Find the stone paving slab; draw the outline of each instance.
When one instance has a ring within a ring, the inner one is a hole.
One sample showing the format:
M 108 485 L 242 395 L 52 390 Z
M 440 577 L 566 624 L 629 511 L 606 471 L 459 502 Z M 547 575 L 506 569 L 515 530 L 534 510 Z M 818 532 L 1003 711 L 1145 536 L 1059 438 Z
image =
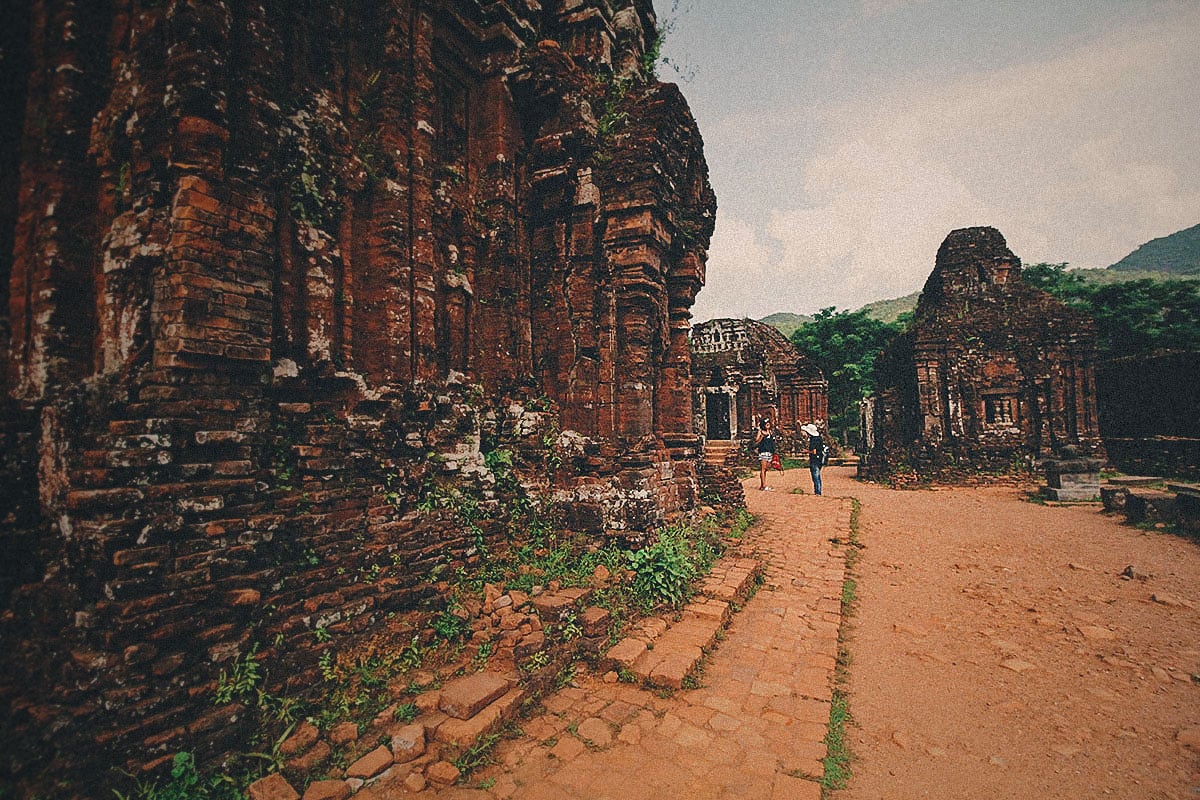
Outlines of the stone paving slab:
M 441 691 L 438 703 L 439 709 L 450 717 L 460 720 L 469 720 L 486 706 L 506 693 L 511 687 L 509 680 L 503 676 L 492 672 L 483 671 L 458 678 L 446 684 Z
M 496 763 L 473 774 L 466 784 L 413 792 L 399 781 L 384 781 L 355 795 L 363 800 L 395 800 L 416 796 L 448 800 L 497 798 L 501 800 L 660 800 L 664 798 L 819 800 L 840 619 L 840 602 L 845 566 L 844 554 L 830 540 L 846 538 L 851 510 L 849 499 L 788 494 L 786 483 L 772 493 L 747 492 L 750 510 L 761 518 L 747 536 L 770 561 L 762 588 L 733 616 L 724 639 L 706 659 L 699 688 L 662 695 L 632 684 L 607 682 L 599 675 L 583 675 L 573 684 L 545 698 L 542 713 L 519 723 L 524 735 L 500 743 L 495 753 Z M 785 475 L 798 485 L 800 470 Z

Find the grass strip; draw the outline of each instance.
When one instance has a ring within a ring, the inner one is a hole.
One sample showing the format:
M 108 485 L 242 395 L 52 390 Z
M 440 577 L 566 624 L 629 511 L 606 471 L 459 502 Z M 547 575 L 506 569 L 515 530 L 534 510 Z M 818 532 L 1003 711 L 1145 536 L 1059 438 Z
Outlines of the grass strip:
M 838 646 L 830 715 L 825 741 L 827 753 L 823 761 L 823 774 L 821 778 L 822 798 L 829 799 L 832 791 L 845 788 L 852 774 L 853 755 L 848 744 L 846 726 L 853 724 L 846 687 L 851 658 L 847 643 L 851 620 L 857 604 L 855 568 L 859 555 L 860 545 L 858 536 L 861 504 L 856 498 L 851 498 L 852 508 L 849 524 L 848 546 L 844 549 L 846 569 L 841 595 L 841 621 L 838 634 Z

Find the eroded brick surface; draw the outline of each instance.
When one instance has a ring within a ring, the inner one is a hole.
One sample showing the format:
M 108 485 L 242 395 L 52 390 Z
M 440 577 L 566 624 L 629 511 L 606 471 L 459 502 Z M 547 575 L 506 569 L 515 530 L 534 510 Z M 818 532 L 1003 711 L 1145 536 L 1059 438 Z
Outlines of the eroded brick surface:
M 388 747 L 380 746 L 358 759 L 346 769 L 346 777 L 365 779 L 376 776 L 392 765 L 393 761 L 392 753 Z
M 519 2 L 330 2 L 313 23 L 285 1 L 189 0 L 137 5 L 39 0 L 20 6 L 13 41 L 23 110 L 0 121 L 6 147 L 0 185 L 3 302 L 0 493 L 13 508 L 5 520 L 0 637 L 0 699 L 13 748 L 4 761 L 19 782 L 78 777 L 86 795 L 114 763 L 131 769 L 184 748 L 213 759 L 240 747 L 251 714 L 212 715 L 212 687 L 222 672 L 254 650 L 274 694 L 313 694 L 321 684 L 319 628 L 344 652 L 371 635 L 408 641 L 443 604 L 430 571 L 466 565 L 477 543 L 451 511 L 419 512 L 433 485 L 485 495 L 495 487 L 482 447 L 508 449 L 530 486 L 553 497 L 570 527 L 592 532 L 645 530 L 696 504 L 698 446 L 689 393 L 688 312 L 701 285 L 715 207 L 698 132 L 679 89 L 644 75 L 640 59 L 657 25 L 650 3 L 585 1 L 561 7 Z M 497 523 L 480 535 L 502 537 Z

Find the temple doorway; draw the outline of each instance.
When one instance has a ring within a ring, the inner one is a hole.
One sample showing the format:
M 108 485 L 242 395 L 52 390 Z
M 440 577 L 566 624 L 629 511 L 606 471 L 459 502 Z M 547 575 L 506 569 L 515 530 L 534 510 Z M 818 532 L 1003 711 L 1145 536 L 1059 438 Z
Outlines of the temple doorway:
M 730 396 L 723 392 L 706 393 L 706 435 L 708 440 L 728 440 L 732 438 L 732 433 L 730 423 Z

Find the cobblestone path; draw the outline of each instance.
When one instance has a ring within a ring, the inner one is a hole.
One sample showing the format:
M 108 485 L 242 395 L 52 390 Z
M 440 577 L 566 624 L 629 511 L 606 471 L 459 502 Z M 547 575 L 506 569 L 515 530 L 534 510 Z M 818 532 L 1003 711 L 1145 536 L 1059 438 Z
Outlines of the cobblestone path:
M 411 794 L 400 781 L 387 781 L 365 790 L 357 796 L 390 800 L 403 797 L 552 799 L 635 800 L 654 798 L 738 798 L 802 800 L 819 798 L 840 618 L 840 599 L 845 566 L 844 553 L 830 540 L 847 535 L 851 510 L 849 499 L 790 494 L 790 488 L 809 485 L 806 470 L 772 475 L 773 492 L 759 492 L 747 483 L 748 506 L 760 520 L 748 534 L 769 562 L 764 585 L 733 618 L 723 642 L 709 657 L 698 688 L 663 696 L 625 683 L 606 683 L 600 676 L 580 674 L 574 684 L 544 699 L 544 713 L 521 722 L 524 736 L 499 744 L 494 765 L 475 771 L 467 785 Z

